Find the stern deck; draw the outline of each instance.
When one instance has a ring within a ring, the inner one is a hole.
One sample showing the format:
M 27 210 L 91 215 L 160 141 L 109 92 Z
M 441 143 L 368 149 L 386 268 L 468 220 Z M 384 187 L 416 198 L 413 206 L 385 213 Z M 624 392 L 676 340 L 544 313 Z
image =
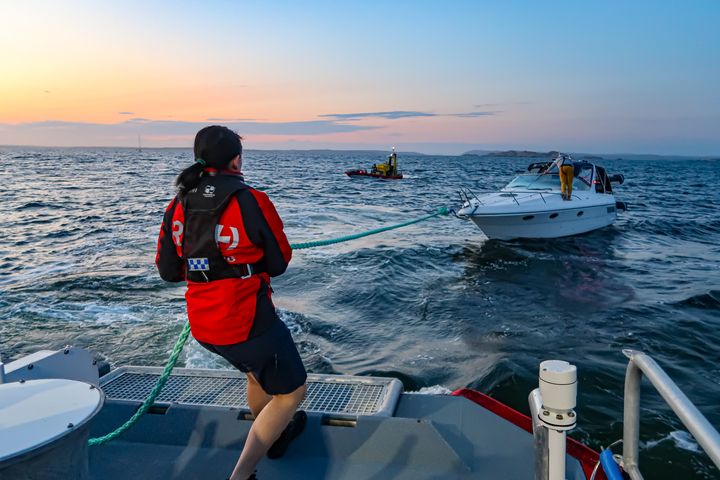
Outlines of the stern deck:
M 283 458 L 275 460 L 264 459 L 257 468 L 260 480 L 273 479 L 528 479 L 533 478 L 533 435 L 463 397 L 410 394 L 402 394 L 398 379 L 324 375 L 308 375 L 309 394 L 302 407 L 309 413 L 306 429 L 291 445 Z M 135 478 L 191 479 L 225 479 L 236 462 L 252 422 L 245 400 L 245 378 L 239 371 L 176 369 L 154 407 L 117 440 L 90 449 L 90 470 L 92 478 L 107 480 Z M 91 436 L 102 435 L 116 428 L 135 412 L 160 375 L 161 368 L 123 367 L 101 378 L 101 387 L 107 396 L 105 405 L 91 425 Z M 578 461 L 568 456 L 568 479 L 585 479 Z

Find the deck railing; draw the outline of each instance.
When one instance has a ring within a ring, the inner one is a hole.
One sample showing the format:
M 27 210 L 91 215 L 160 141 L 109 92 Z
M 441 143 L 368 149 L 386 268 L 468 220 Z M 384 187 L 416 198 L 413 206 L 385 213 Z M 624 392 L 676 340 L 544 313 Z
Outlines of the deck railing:
M 630 476 L 632 480 L 642 480 L 643 478 L 639 470 L 638 449 L 639 450 L 640 389 L 643 373 L 653 386 L 671 408 L 718 468 L 720 468 L 720 434 L 709 422 L 657 363 L 650 356 L 638 351 L 626 349 L 622 351 L 629 359 L 625 380 L 624 403 L 623 454 L 623 468 Z
M 644 480 L 639 468 L 640 396 L 641 381 L 644 375 L 675 413 L 716 466 L 720 469 L 720 433 L 710 423 L 657 363 L 650 356 L 638 351 L 627 349 L 622 351 L 629 359 L 625 380 L 622 467 L 632 480 Z M 534 390 L 528 395 L 535 443 L 535 480 L 559 480 L 565 478 L 565 432 L 573 428 L 577 419 L 573 409 L 575 405 L 575 367 L 565 362 L 549 361 L 540 364 L 540 388 Z M 547 381 L 548 371 L 556 374 Z

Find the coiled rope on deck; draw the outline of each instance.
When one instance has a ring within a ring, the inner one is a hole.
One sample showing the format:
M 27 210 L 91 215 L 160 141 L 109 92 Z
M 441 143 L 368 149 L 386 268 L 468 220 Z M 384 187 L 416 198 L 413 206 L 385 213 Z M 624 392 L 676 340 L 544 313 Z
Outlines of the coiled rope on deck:
M 190 334 L 190 325 L 187 321 L 181 333 L 172 350 L 162 373 L 147 398 L 134 414 L 123 424 L 115 430 L 103 436 L 89 439 L 87 443 L 91 446 L 104 444 L 118 437 L 134 425 L 151 407 L 169 379 L 181 352 Z M 450 210 L 445 207 L 440 207 L 436 212 L 413 220 L 356 234 L 331 239 L 292 244 L 291 248 L 295 250 L 313 248 L 341 243 L 419 223 L 437 217 L 450 214 Z

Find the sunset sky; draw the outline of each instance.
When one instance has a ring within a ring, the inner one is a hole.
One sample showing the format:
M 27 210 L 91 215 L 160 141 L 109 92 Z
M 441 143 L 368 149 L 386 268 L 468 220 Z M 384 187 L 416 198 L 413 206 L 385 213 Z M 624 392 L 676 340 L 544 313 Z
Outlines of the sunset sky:
M 223 2 L 59 1 L 7 0 L 0 4 L 0 145 L 97 146 L 137 146 L 139 136 L 143 146 L 190 146 L 195 131 L 207 124 L 227 124 L 245 137 L 246 148 L 397 148 L 430 153 L 458 153 L 471 149 L 553 149 L 579 152 L 720 155 L 720 2 L 714 0 L 683 2 L 659 1 L 443 2 L 405 1 Z

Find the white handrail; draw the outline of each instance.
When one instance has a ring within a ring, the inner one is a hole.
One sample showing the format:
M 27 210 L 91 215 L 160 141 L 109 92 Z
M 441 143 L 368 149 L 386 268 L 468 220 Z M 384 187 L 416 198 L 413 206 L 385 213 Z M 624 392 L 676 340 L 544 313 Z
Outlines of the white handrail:
M 629 359 L 625 380 L 624 405 L 623 448 L 623 467 L 633 480 L 639 480 L 643 479 L 638 467 L 640 387 L 643 373 L 704 450 L 716 466 L 720 469 L 720 434 L 709 422 L 657 363 L 649 356 L 641 352 L 625 348 L 623 352 Z

